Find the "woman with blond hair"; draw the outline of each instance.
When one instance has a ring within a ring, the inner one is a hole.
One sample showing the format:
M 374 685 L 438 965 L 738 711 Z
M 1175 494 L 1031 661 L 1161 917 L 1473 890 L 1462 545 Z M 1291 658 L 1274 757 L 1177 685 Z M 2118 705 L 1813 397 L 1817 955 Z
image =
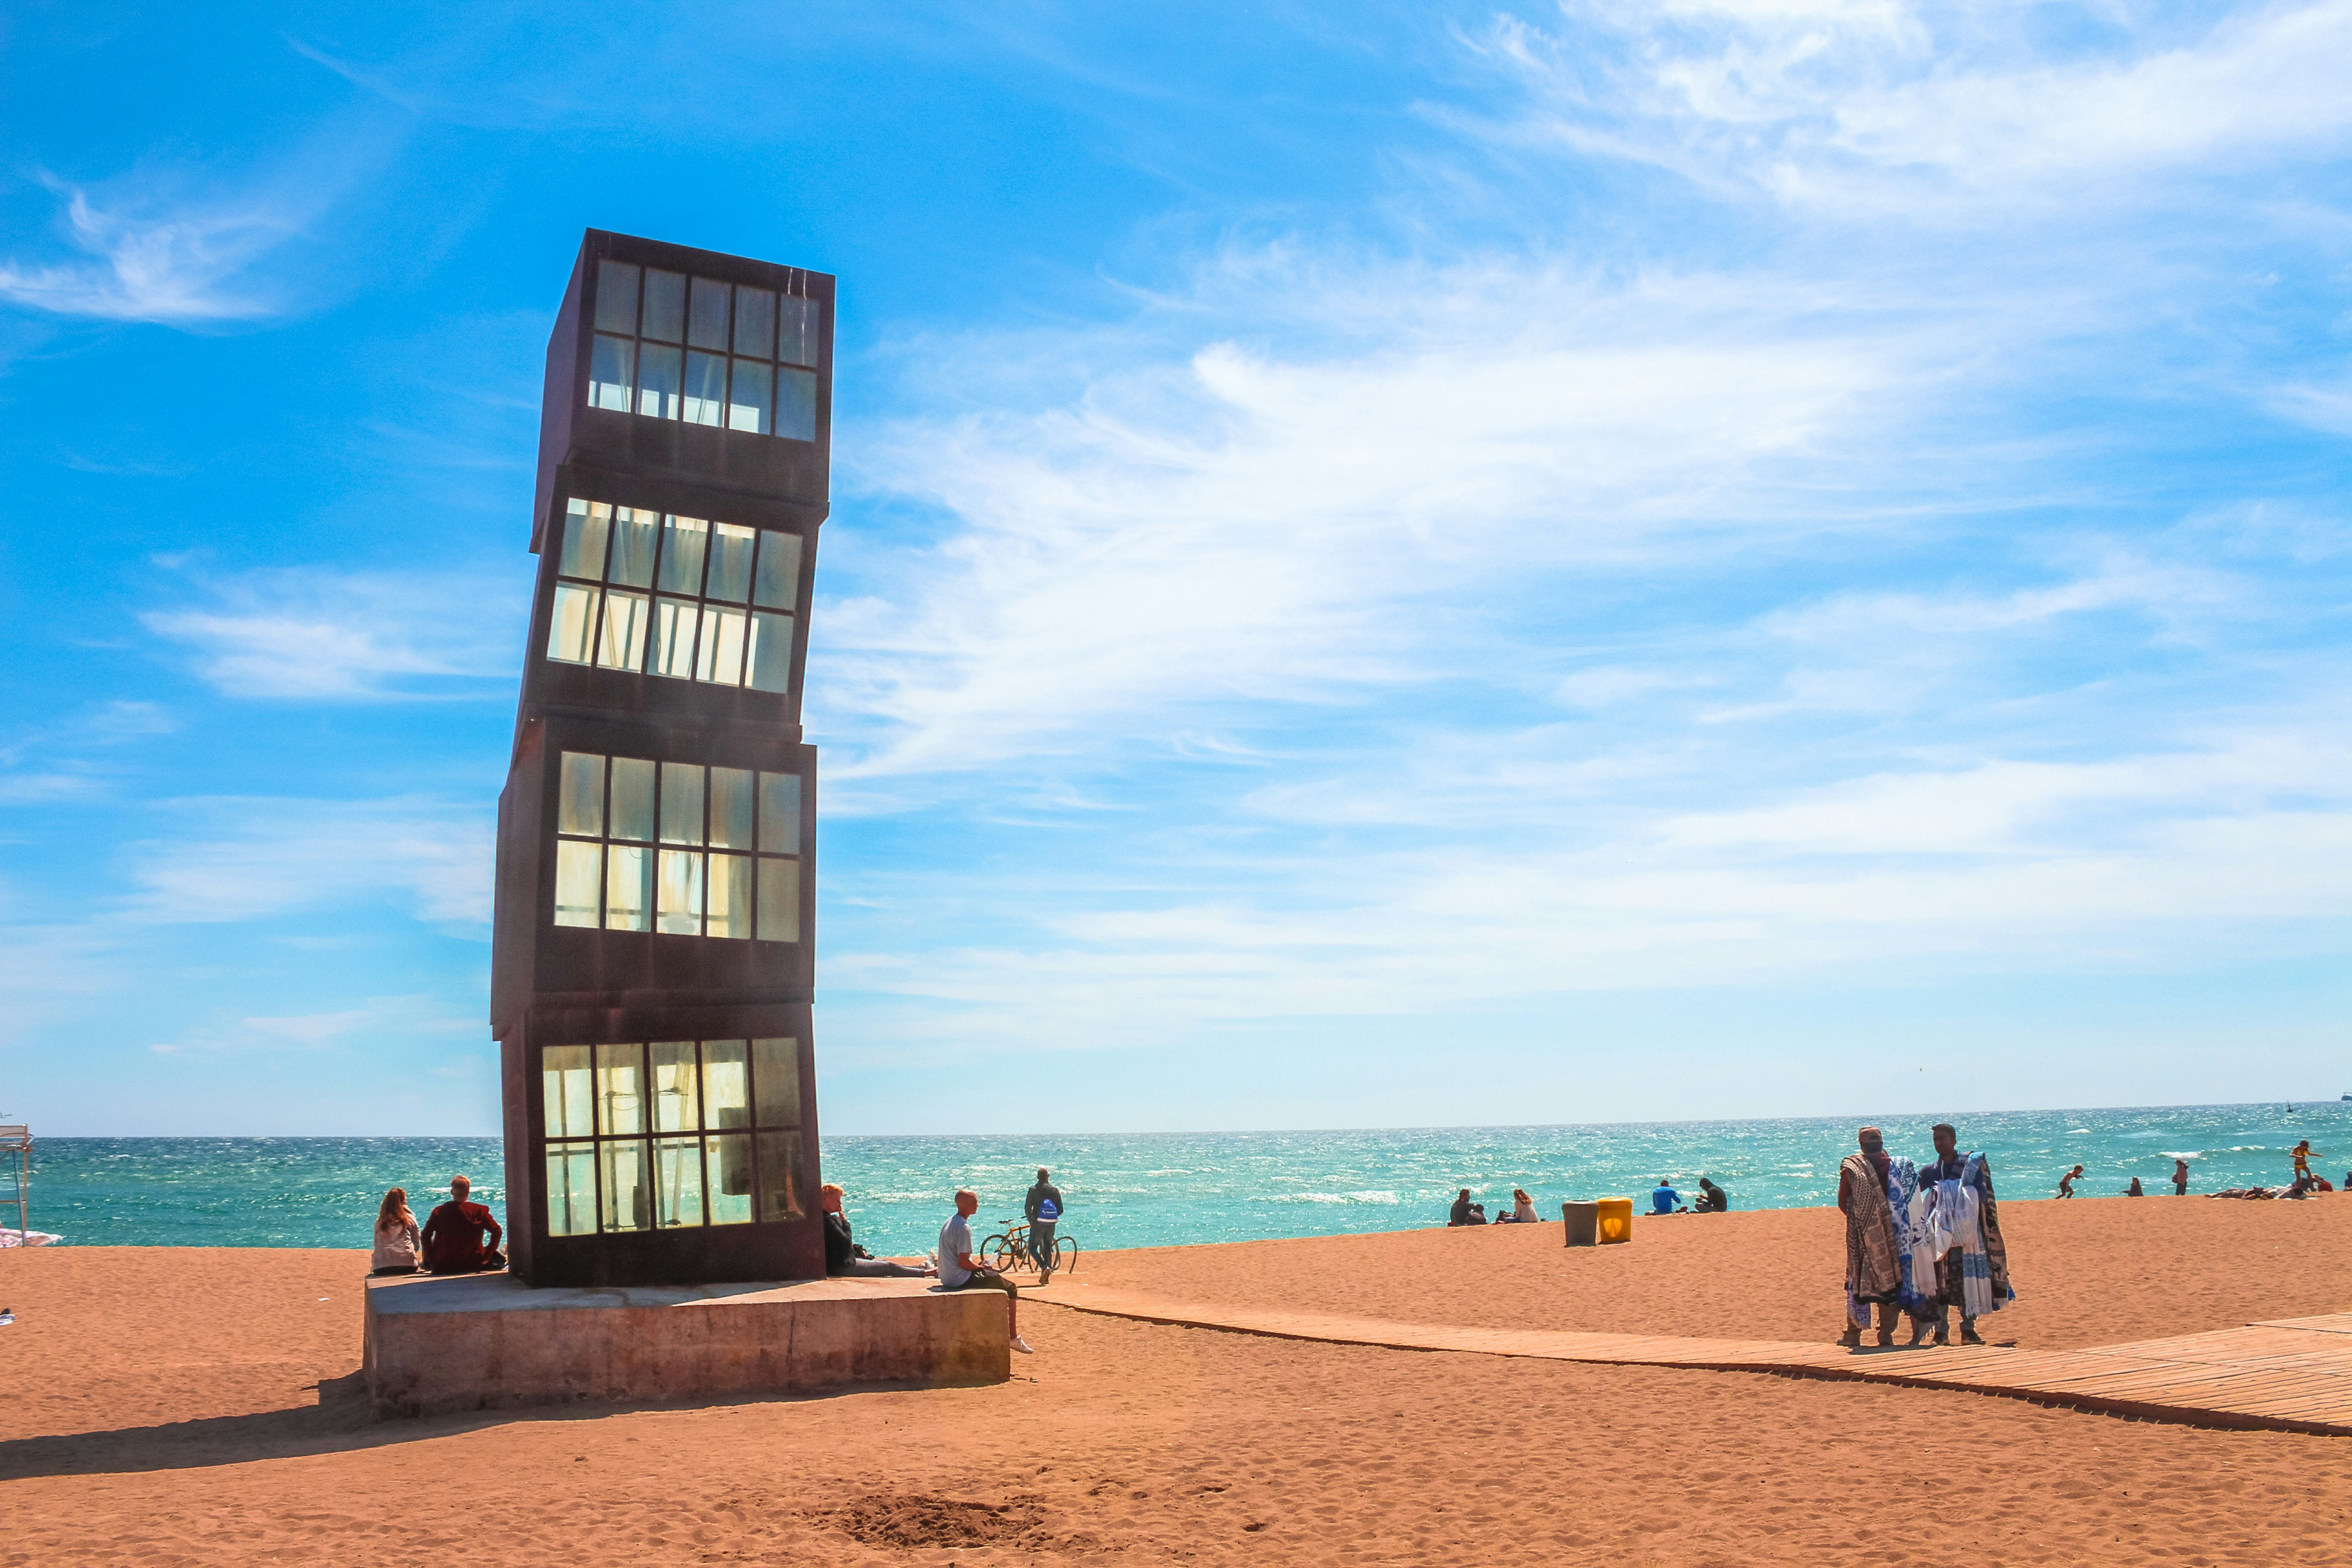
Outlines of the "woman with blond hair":
M 402 1187 L 389 1188 L 382 1202 L 374 1230 L 372 1276 L 414 1274 L 419 1269 L 421 1244 L 417 1223 Z

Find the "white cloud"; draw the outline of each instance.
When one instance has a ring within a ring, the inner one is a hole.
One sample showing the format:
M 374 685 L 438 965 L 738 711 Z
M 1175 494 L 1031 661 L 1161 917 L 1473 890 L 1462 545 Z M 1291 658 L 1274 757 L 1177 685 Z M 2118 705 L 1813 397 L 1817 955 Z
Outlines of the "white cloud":
M 122 863 L 135 891 L 123 907 L 124 918 L 142 922 L 212 923 L 253 921 L 303 910 L 346 908 L 392 896 L 428 921 L 463 928 L 487 928 L 491 912 L 494 814 L 488 797 L 464 806 L 422 796 L 342 802 L 299 799 L 207 799 L 177 803 L 178 834 L 126 845 Z
M 280 568 L 208 583 L 210 606 L 147 612 L 141 618 L 150 630 L 194 649 L 198 674 L 230 696 L 271 699 L 387 699 L 511 678 L 520 658 L 528 602 L 512 583 L 456 573 L 380 573 Z
M 252 263 L 300 231 L 302 215 L 268 199 L 164 205 L 148 202 L 101 209 L 82 189 L 66 190 L 66 227 L 72 244 L 91 260 L 42 265 L 0 262 L 0 297 L 56 314 L 181 325 L 249 320 L 275 313 L 281 304 L 253 286 L 244 276 Z

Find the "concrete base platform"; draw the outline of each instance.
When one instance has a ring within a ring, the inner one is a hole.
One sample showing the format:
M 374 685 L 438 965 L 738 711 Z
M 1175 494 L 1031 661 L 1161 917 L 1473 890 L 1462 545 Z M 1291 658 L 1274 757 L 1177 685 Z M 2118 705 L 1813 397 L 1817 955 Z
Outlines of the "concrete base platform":
M 997 1292 L 940 1293 L 927 1279 L 820 1280 L 703 1286 L 531 1289 L 507 1274 L 455 1277 L 388 1277 L 366 1281 L 363 1371 L 376 1417 L 595 1402 L 642 1402 L 815 1391 L 871 1383 L 962 1384 L 1006 1381 L 1011 1372 L 1004 1299 Z

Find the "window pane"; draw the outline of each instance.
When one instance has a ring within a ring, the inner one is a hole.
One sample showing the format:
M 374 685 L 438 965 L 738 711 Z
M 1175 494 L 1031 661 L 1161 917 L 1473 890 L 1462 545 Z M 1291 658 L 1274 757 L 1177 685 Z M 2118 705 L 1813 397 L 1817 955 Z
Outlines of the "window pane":
M 760 784 L 760 849 L 767 853 L 798 855 L 800 848 L 800 776 L 793 773 L 761 773 Z
M 750 1113 L 747 1044 L 742 1040 L 705 1041 L 702 1045 L 705 1127 L 716 1130 L 749 1128 Z M 741 1188 L 734 1190 L 749 1193 L 748 1173 Z
M 801 1121 L 799 1055 L 797 1039 L 786 1037 L 751 1040 L 752 1077 L 756 1100 L 756 1124 L 761 1127 L 797 1127 Z
M 599 334 L 593 339 L 588 395 L 589 406 L 627 412 L 635 344 L 631 340 Z
M 654 1145 L 656 1226 L 664 1228 L 698 1226 L 704 1224 L 702 1152 L 700 1138 L 658 1139 Z
M 596 1228 L 594 1199 L 593 1143 L 551 1144 L 545 1150 L 550 1235 L 553 1236 L 593 1235 Z
M 772 291 L 739 286 L 736 290 L 735 307 L 736 312 L 732 345 L 733 353 L 767 359 L 774 357 L 774 337 L 775 297 Z
M 751 771 L 716 767 L 709 769 L 709 843 L 717 847 L 748 850 L 754 847 L 752 838 L 754 775 Z
M 697 679 L 733 686 L 741 684 L 744 648 L 745 614 L 740 610 L 705 605 L 702 614 L 697 672 Z
M 685 300 L 685 279 L 682 274 L 648 268 L 645 279 L 642 336 L 675 344 L 682 338 Z
M 659 854 L 656 921 L 656 931 L 672 934 L 700 935 L 701 929 L 703 856 L 698 851 L 662 850 Z
M 560 574 L 592 580 L 602 579 L 611 508 L 604 503 L 593 503 L 575 498 L 568 502 L 563 539 L 558 564 Z
M 750 639 L 749 672 L 745 683 L 757 689 L 772 692 L 789 691 L 793 643 L 793 616 L 755 610 L 752 615 Z
M 694 637 L 698 623 L 697 605 L 690 601 L 663 598 L 656 601 L 654 637 L 654 672 L 681 679 L 690 679 Z
M 816 427 L 816 377 L 814 372 L 784 369 L 778 371 L 777 395 L 773 432 L 776 436 L 814 442 Z
M 616 510 L 614 535 L 607 580 L 616 584 L 638 588 L 651 588 L 660 527 L 660 513 L 647 510 L 622 508 Z
M 602 754 L 562 752 L 560 777 L 558 833 L 600 837 L 604 832 L 604 758 Z
M 724 356 L 692 351 L 687 354 L 682 416 L 686 421 L 715 426 L 722 425 L 724 384 L 727 361 Z
M 643 416 L 676 420 L 680 416 L 682 367 L 679 349 L 655 344 L 645 344 L 640 347 L 637 369 L 636 412 Z
M 594 843 L 558 839 L 556 858 L 555 925 L 593 928 L 600 924 L 598 901 L 599 885 L 602 879 L 603 846 Z
M 758 938 L 764 942 L 799 942 L 800 886 L 798 859 L 762 858 L 758 861 Z
M 594 1068 L 598 1133 L 605 1135 L 640 1133 L 646 1131 L 644 1099 L 644 1045 L 634 1042 L 596 1046 Z
M 615 839 L 650 841 L 654 836 L 655 763 L 645 759 L 614 758 L 610 786 L 610 837 Z
M 797 610 L 797 594 L 802 541 L 799 535 L 763 530 L 760 538 L 758 564 L 752 598 L 755 605 L 789 612 Z
M 643 595 L 607 590 L 597 645 L 596 662 L 600 667 L 637 671 L 643 668 L 650 609 L 649 600 Z
M 661 841 L 671 844 L 702 845 L 704 768 L 695 764 L 666 763 L 661 764 Z
M 694 347 L 724 351 L 728 345 L 729 285 L 696 277 L 691 281 L 691 305 L 688 342 Z
M 599 591 L 561 583 L 555 592 L 547 658 L 561 662 L 586 663 Z
M 752 1217 L 751 1182 L 751 1138 L 747 1134 L 706 1137 L 705 1143 L 709 1176 L 708 1195 L 709 1223 L 714 1226 L 750 1223 Z
M 772 434 L 772 368 L 764 362 L 732 359 L 728 428 L 757 434 Z
M 642 847 L 617 844 L 607 847 L 605 857 L 605 929 L 643 931 L 650 928 L 649 887 L 652 850 Z
M 636 331 L 639 269 L 636 266 L 609 259 L 600 260 L 596 288 L 594 328 L 601 331 L 632 335 Z
M 800 1159 L 802 1140 L 800 1132 L 762 1132 L 756 1134 L 758 1164 L 757 1219 L 765 1222 L 796 1219 L 803 1215 L 801 1194 Z
M 593 1093 L 591 1079 L 591 1047 L 581 1045 L 546 1047 L 542 1053 L 542 1110 L 547 1139 L 586 1137 L 593 1135 Z
M 779 300 L 779 338 L 777 358 L 793 364 L 814 365 L 817 361 L 817 313 L 820 307 L 814 300 L 787 297 Z
M 641 1231 L 652 1227 L 652 1196 L 646 1145 L 642 1141 L 631 1140 L 599 1144 L 602 1187 L 602 1228 L 607 1231 Z
M 698 1131 L 699 1072 L 696 1045 L 693 1041 L 652 1043 L 648 1047 L 653 1112 L 652 1128 L 656 1133 Z
M 709 522 L 698 518 L 671 515 L 664 519 L 662 558 L 657 586 L 665 592 L 695 595 L 700 593 L 709 530 Z
M 752 574 L 753 551 L 758 531 L 746 527 L 720 522 L 714 527 L 710 544 L 709 572 L 704 596 L 740 604 L 747 597 Z
M 714 853 L 709 857 L 709 897 L 705 935 L 714 938 L 750 940 L 752 934 L 751 915 L 752 859 L 748 856 Z

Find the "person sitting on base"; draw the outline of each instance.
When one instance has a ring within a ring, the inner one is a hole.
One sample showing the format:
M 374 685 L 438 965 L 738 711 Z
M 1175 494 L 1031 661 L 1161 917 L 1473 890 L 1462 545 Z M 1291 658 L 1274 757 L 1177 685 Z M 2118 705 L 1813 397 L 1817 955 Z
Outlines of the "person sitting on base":
M 828 1277 L 877 1278 L 924 1278 L 933 1273 L 931 1268 L 877 1258 L 854 1242 L 851 1226 L 843 1210 L 843 1190 L 838 1184 L 825 1184 L 820 1188 L 820 1203 L 824 1215 L 826 1268 Z
M 469 1202 L 470 1181 L 460 1173 L 450 1180 L 451 1200 L 432 1210 L 422 1235 L 425 1270 L 433 1274 L 457 1274 L 492 1271 L 506 1268 L 506 1260 L 499 1248 L 503 1231 L 487 1205 Z
M 421 1244 L 419 1227 L 402 1187 L 390 1188 L 383 1199 L 373 1234 L 372 1276 L 390 1276 L 418 1273 Z
M 1017 1330 L 1017 1301 L 1019 1288 L 1012 1281 L 984 1266 L 976 1256 L 968 1220 L 979 1208 L 977 1194 L 964 1188 L 954 1194 L 955 1211 L 940 1234 L 937 1261 L 940 1289 L 950 1291 L 983 1289 L 1003 1290 L 1006 1295 L 1011 1349 L 1021 1353 L 1034 1353 Z
M 1679 1192 L 1672 1187 L 1669 1178 L 1661 1176 L 1657 1187 L 1652 1192 L 1653 1212 L 1656 1216 L 1689 1211 L 1680 1208 L 1683 1199 Z
M 1701 1196 L 1693 1208 L 1693 1213 L 1724 1213 L 1728 1211 L 1727 1194 L 1705 1175 L 1699 1179 Z

